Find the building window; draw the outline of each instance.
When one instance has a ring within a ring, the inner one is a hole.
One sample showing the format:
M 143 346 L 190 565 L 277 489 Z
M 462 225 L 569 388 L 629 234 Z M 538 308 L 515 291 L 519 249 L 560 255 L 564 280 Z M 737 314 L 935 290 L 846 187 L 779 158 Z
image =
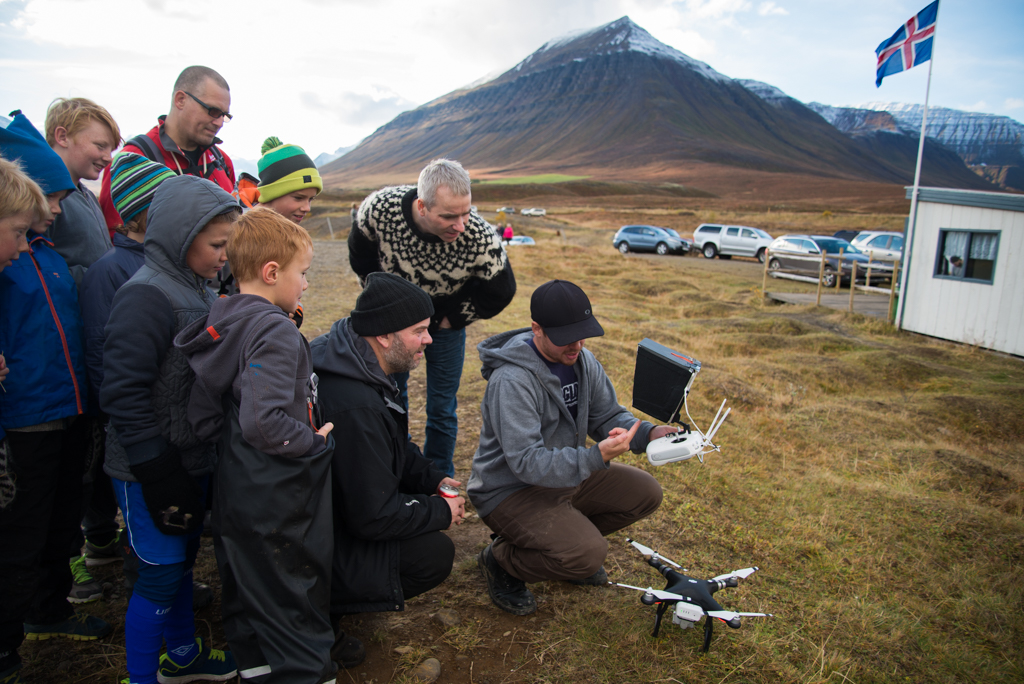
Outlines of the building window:
M 999 243 L 999 232 L 964 231 L 954 230 L 940 230 L 934 275 L 938 277 L 951 278 L 976 282 L 993 283 L 994 269 Z

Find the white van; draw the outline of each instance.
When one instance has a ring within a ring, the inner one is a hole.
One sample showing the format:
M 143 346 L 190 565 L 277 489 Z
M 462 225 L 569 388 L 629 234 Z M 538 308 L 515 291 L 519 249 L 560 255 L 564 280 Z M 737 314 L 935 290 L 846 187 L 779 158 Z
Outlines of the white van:
M 764 263 L 766 249 L 771 243 L 773 239 L 768 233 L 758 228 L 720 224 L 701 224 L 694 233 L 694 243 L 707 259 L 716 257 L 727 258 L 734 256 L 756 257 L 760 263 Z

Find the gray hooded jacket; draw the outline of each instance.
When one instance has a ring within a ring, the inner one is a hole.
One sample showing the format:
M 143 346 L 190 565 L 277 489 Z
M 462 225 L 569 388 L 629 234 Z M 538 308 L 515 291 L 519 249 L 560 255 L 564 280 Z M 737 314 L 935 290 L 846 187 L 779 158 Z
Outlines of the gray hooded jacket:
M 617 401 L 614 389 L 601 364 L 589 350 L 583 348 L 574 368 L 580 385 L 577 419 L 573 420 L 563 401 L 560 383 L 527 343 L 534 336 L 530 329 L 525 328 L 499 334 L 480 343 L 477 348 L 483 365 L 481 374 L 488 382 L 481 408 L 482 422 L 479 447 L 475 453 L 467 493 L 481 517 L 487 516 L 506 498 L 516 491 L 531 486 L 557 488 L 577 486 L 595 472 L 608 468 L 597 445 L 585 446 L 588 434 L 595 442 L 605 439 L 613 427 L 630 428 L 637 419 Z M 648 442 L 652 424 L 644 420 L 629 445 L 634 453 L 642 453 Z
M 325 440 L 317 434 L 312 422 L 315 387 L 311 378 L 313 368 L 308 343 L 282 309 L 258 295 L 237 294 L 215 301 L 207 317 L 198 319 L 177 335 L 175 345 L 189 357 L 189 363 L 196 375 L 188 409 L 189 421 L 201 439 L 215 443 L 221 436 L 225 417 L 222 396 L 230 390 L 239 407 L 239 423 L 245 441 L 261 452 L 294 457 L 311 455 L 325 449 Z
M 101 408 L 110 416 L 104 471 L 119 479 L 133 481 L 129 466 L 156 458 L 172 443 L 180 450 L 183 465 L 193 476 L 211 472 L 215 458 L 215 449 L 197 437 L 187 419 L 188 401 L 194 375 L 184 354 L 172 346 L 175 335 L 196 319 L 206 316 L 215 297 L 205 281 L 188 268 L 185 257 L 195 238 L 211 220 L 238 207 L 237 200 L 208 180 L 184 175 L 166 180 L 157 190 L 151 205 L 144 247 L 145 263 L 116 293 L 105 333 L 104 356 L 104 381 L 100 391 Z

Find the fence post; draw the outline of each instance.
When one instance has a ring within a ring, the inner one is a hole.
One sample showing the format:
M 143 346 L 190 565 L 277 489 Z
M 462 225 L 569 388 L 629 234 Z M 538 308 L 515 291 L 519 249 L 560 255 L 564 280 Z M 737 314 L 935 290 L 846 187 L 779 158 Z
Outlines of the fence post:
M 873 251 L 869 251 L 869 260 L 867 265 L 866 280 L 866 286 L 870 287 L 871 283 L 870 281 L 871 275 L 873 256 Z
M 329 229 L 331 238 L 332 240 L 334 239 L 334 235 L 330 217 L 326 217 L 328 229 Z
M 855 260 L 852 264 L 851 281 L 850 291 L 849 308 L 849 312 L 854 312 L 854 296 L 856 288 L 856 284 L 855 284 L 857 272 L 857 263 Z
M 896 286 L 901 265 L 901 261 L 895 261 L 894 265 L 890 289 L 889 310 L 887 318 L 888 321 L 891 325 L 893 323 L 895 314 L 893 305 L 895 297 Z
M 840 275 L 837 278 L 835 289 L 836 289 L 836 294 L 839 294 L 841 289 L 841 280 L 842 260 L 844 253 L 844 248 L 840 248 L 839 254 L 838 267 L 838 271 Z
M 767 297 L 766 288 L 768 273 L 768 266 L 770 259 L 770 250 L 766 247 L 765 255 L 765 259 L 763 275 L 762 292 L 762 297 Z
M 819 276 L 818 280 L 817 289 L 816 306 L 820 306 L 821 296 L 823 287 L 822 282 L 824 271 L 826 253 L 823 249 L 819 269 Z

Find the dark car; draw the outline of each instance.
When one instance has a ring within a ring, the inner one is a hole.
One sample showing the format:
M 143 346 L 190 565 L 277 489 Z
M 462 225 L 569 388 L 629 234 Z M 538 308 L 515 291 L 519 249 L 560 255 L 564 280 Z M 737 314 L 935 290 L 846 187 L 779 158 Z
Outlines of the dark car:
M 613 244 L 621 253 L 625 254 L 631 251 L 648 251 L 663 255 L 672 253 L 677 254 L 687 254 L 692 246 L 692 241 L 682 238 L 675 230 L 649 225 L 628 225 L 620 228 L 613 238 Z
M 837 275 L 847 282 L 852 272 L 853 264 L 857 263 L 857 282 L 864 282 L 867 272 L 869 257 L 847 241 L 835 237 L 811 235 L 784 235 L 774 240 L 769 248 L 769 258 L 768 267 L 771 272 L 791 272 L 816 278 L 819 274 L 821 254 L 825 253 L 826 259 L 821 281 L 825 287 L 835 287 Z M 872 282 L 891 279 L 893 269 L 890 263 L 873 262 L 871 268 Z M 842 249 L 842 264 L 838 257 Z M 798 257 L 816 257 L 813 259 L 804 259 Z
M 855 230 L 841 230 L 834 233 L 833 237 L 840 239 L 845 240 L 852 243 L 854 239 L 861 231 Z

